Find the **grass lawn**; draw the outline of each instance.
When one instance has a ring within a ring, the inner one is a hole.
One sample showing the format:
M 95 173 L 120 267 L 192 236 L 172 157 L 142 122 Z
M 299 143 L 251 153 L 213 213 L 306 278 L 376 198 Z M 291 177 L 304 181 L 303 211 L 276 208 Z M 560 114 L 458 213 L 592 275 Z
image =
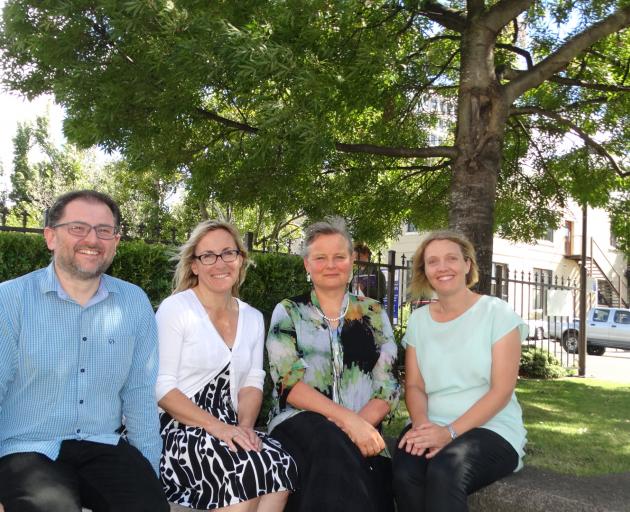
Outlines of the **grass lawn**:
M 562 473 L 577 475 L 593 475 L 630 472 L 630 385 L 590 379 L 567 378 L 551 381 L 520 379 L 516 390 L 523 412 L 528 435 L 527 454 L 525 464 Z M 386 428 L 386 435 L 397 436 L 407 420 L 407 413 L 403 403 L 391 423 Z

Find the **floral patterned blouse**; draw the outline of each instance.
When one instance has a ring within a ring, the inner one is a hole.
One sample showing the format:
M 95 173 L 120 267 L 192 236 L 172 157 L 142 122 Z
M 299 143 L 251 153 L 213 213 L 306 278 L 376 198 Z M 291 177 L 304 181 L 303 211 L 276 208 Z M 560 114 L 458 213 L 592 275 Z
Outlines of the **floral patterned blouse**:
M 312 293 L 281 301 L 274 310 L 266 343 L 269 359 L 270 373 L 274 384 L 270 426 L 270 431 L 281 422 L 302 411 L 293 408 L 287 401 L 288 394 L 297 382 L 302 381 L 347 408 L 357 412 L 372 399 L 384 399 L 390 406 L 390 412 L 396 407 L 399 397 L 399 385 L 393 373 L 397 353 L 397 349 L 389 319 L 379 302 L 369 298 L 346 294 L 339 314 L 346 311 L 337 328 L 331 328 L 323 316 L 316 295 Z

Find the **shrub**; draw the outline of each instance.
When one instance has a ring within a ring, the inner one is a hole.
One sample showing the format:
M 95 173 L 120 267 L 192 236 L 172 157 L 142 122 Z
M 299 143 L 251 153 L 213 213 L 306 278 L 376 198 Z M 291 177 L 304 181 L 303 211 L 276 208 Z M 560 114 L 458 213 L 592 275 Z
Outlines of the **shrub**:
M 567 376 L 567 370 L 561 364 L 556 357 L 545 350 L 537 348 L 534 346 L 527 346 L 522 348 L 520 363 L 519 375 L 527 378 L 548 379 L 553 379 Z
M 0 282 L 9 280 L 32 271 L 46 266 L 50 263 L 51 257 L 42 235 L 28 233 L 0 232 Z
M 160 244 L 148 244 L 142 241 L 124 241 L 119 244 L 116 255 L 108 272 L 110 275 L 135 284 L 142 288 L 148 296 L 153 306 L 157 308 L 163 299 L 171 294 L 171 286 L 174 269 L 174 263 L 169 261 L 172 251 L 167 246 Z
M 310 290 L 310 286 L 306 280 L 306 274 L 301 256 L 272 253 L 255 253 L 251 256 L 255 264 L 248 269 L 247 277 L 240 291 L 241 298 L 261 311 L 265 317 L 267 327 L 274 308 L 282 299 L 302 294 Z
M 251 256 L 255 264 L 249 268 L 247 278 L 241 289 L 241 298 L 264 313 L 267 326 L 274 307 L 280 300 L 306 292 L 310 288 L 307 282 L 302 260 L 299 256 L 280 254 L 261 254 L 255 253 Z M 175 263 L 170 260 L 175 248 L 159 244 L 151 244 L 141 241 L 122 241 L 119 245 L 113 263 L 106 273 L 133 283 L 144 289 L 155 308 L 170 294 Z M 41 235 L 9 232 L 0 232 L 0 282 L 20 276 L 46 266 L 50 263 L 51 256 Z

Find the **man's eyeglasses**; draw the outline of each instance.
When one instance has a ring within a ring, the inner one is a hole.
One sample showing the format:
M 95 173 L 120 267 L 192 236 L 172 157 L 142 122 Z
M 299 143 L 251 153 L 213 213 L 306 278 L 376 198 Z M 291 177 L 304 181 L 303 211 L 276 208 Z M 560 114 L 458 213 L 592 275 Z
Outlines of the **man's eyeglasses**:
M 65 227 L 69 234 L 78 238 L 83 238 L 87 236 L 93 228 L 98 239 L 109 240 L 114 239 L 119 232 L 119 227 L 104 224 L 93 226 L 87 223 L 79 221 L 62 223 L 51 226 L 53 228 Z
M 222 251 L 219 255 L 212 252 L 207 252 L 200 255 L 194 255 L 193 257 L 198 260 L 204 265 L 211 265 L 215 263 L 219 257 L 226 263 L 232 262 L 236 260 L 241 251 L 237 249 L 229 249 Z

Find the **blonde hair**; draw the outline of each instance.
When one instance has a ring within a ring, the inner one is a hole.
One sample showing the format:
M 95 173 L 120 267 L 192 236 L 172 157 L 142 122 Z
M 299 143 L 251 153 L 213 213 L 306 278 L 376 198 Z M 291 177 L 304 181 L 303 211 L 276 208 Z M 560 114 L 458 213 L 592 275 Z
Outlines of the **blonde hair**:
M 413 255 L 412 272 L 412 277 L 410 285 L 411 293 L 417 297 L 428 297 L 434 291 L 427 278 L 425 271 L 425 266 L 424 257 L 426 249 L 431 242 L 438 240 L 447 240 L 455 243 L 460 247 L 464 260 L 470 261 L 470 269 L 466 276 L 466 284 L 468 288 L 473 287 L 479 280 L 479 275 L 478 266 L 476 260 L 475 250 L 471 242 L 462 234 L 456 231 L 446 230 L 429 232 L 423 239 Z
M 244 244 L 236 227 L 229 223 L 215 220 L 208 220 L 200 223 L 195 227 L 189 238 L 179 249 L 177 254 L 173 259 L 177 261 L 173 281 L 173 294 L 182 291 L 196 287 L 199 281 L 197 276 L 192 272 L 192 264 L 197 246 L 203 237 L 210 232 L 218 230 L 223 230 L 229 233 L 234 240 L 236 247 L 239 251 L 242 258 L 242 264 L 239 270 L 239 276 L 238 281 L 232 286 L 232 295 L 238 297 L 239 286 L 245 281 L 247 269 L 251 262 Z

